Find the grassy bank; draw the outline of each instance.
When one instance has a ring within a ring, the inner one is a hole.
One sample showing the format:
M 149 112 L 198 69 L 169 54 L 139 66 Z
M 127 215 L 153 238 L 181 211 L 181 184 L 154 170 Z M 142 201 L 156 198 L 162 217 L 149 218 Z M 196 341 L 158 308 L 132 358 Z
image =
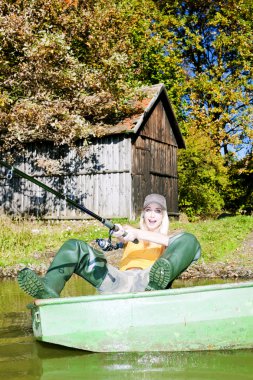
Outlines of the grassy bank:
M 173 228 L 183 228 L 186 231 L 194 234 L 200 241 L 202 248 L 202 257 L 206 263 L 207 262 L 223 261 L 232 258 L 234 253 L 238 250 L 249 233 L 253 231 L 253 217 L 249 216 L 236 216 L 232 217 L 228 217 L 217 220 L 209 220 L 185 224 L 181 227 L 181 223 L 173 223 Z
M 46 257 L 54 254 L 64 241 L 71 238 L 77 238 L 89 242 L 93 241 L 97 238 L 108 237 L 108 229 L 104 227 L 99 223 L 95 221 L 42 222 L 43 221 L 30 221 L 18 219 L 14 220 L 1 215 L 0 222 L 0 266 L 4 267 L 19 264 L 39 264 L 44 262 Z M 249 216 L 238 216 L 215 220 L 209 220 L 192 223 L 171 222 L 171 231 L 182 229 L 195 235 L 200 241 L 202 248 L 202 258 L 206 263 L 230 259 L 235 251 L 239 248 L 243 241 L 253 229 L 253 218 Z M 123 223 L 127 223 L 124 219 Z

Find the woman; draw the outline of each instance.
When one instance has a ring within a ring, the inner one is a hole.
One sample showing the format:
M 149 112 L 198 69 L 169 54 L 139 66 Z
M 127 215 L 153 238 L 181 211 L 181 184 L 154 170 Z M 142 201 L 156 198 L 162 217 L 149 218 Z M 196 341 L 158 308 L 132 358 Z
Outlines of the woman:
M 111 234 L 125 243 L 125 249 L 118 269 L 107 263 L 106 259 L 103 253 L 93 248 L 83 241 L 72 239 L 64 243 L 53 260 L 45 276 L 42 278 L 27 267 L 18 273 L 18 281 L 21 288 L 34 298 L 53 298 L 59 296 L 66 282 L 75 273 L 93 285 L 102 294 L 146 291 L 164 289 L 169 288 L 174 280 L 181 273 L 194 261 L 200 257 L 200 246 L 197 240 L 192 234 L 182 233 L 169 237 L 168 233 L 169 223 L 165 198 L 159 194 L 150 194 L 145 199 L 140 220 L 140 229 L 118 225 L 118 230 Z

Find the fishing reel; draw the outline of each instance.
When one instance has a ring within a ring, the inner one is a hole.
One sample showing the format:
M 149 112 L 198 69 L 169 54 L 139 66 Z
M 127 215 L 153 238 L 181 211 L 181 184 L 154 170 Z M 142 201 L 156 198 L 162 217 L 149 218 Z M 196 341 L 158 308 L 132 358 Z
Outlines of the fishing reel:
M 109 251 L 116 250 L 122 248 L 124 244 L 121 242 L 119 242 L 115 244 L 113 244 L 111 240 L 111 236 L 110 235 L 108 239 L 104 239 L 100 238 L 101 239 L 96 239 L 96 242 L 100 248 L 104 251 Z

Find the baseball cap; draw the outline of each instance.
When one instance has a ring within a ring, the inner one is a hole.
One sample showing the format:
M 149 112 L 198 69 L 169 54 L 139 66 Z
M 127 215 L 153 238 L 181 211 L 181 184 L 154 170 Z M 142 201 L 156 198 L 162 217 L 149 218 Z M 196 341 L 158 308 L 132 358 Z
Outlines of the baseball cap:
M 147 195 L 144 201 L 143 209 L 145 209 L 148 205 L 152 203 L 156 203 L 160 205 L 162 209 L 166 210 L 167 208 L 166 201 L 165 197 L 159 194 L 154 194 L 156 193 Z

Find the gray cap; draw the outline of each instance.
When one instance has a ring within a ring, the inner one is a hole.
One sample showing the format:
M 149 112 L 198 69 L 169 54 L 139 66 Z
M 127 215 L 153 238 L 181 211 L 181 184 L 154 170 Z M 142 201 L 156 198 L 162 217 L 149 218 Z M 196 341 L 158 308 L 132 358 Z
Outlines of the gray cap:
M 147 195 L 144 201 L 143 209 L 144 209 L 151 203 L 156 203 L 160 205 L 162 209 L 167 210 L 166 200 L 165 197 L 159 194 L 150 194 L 148 195 Z

